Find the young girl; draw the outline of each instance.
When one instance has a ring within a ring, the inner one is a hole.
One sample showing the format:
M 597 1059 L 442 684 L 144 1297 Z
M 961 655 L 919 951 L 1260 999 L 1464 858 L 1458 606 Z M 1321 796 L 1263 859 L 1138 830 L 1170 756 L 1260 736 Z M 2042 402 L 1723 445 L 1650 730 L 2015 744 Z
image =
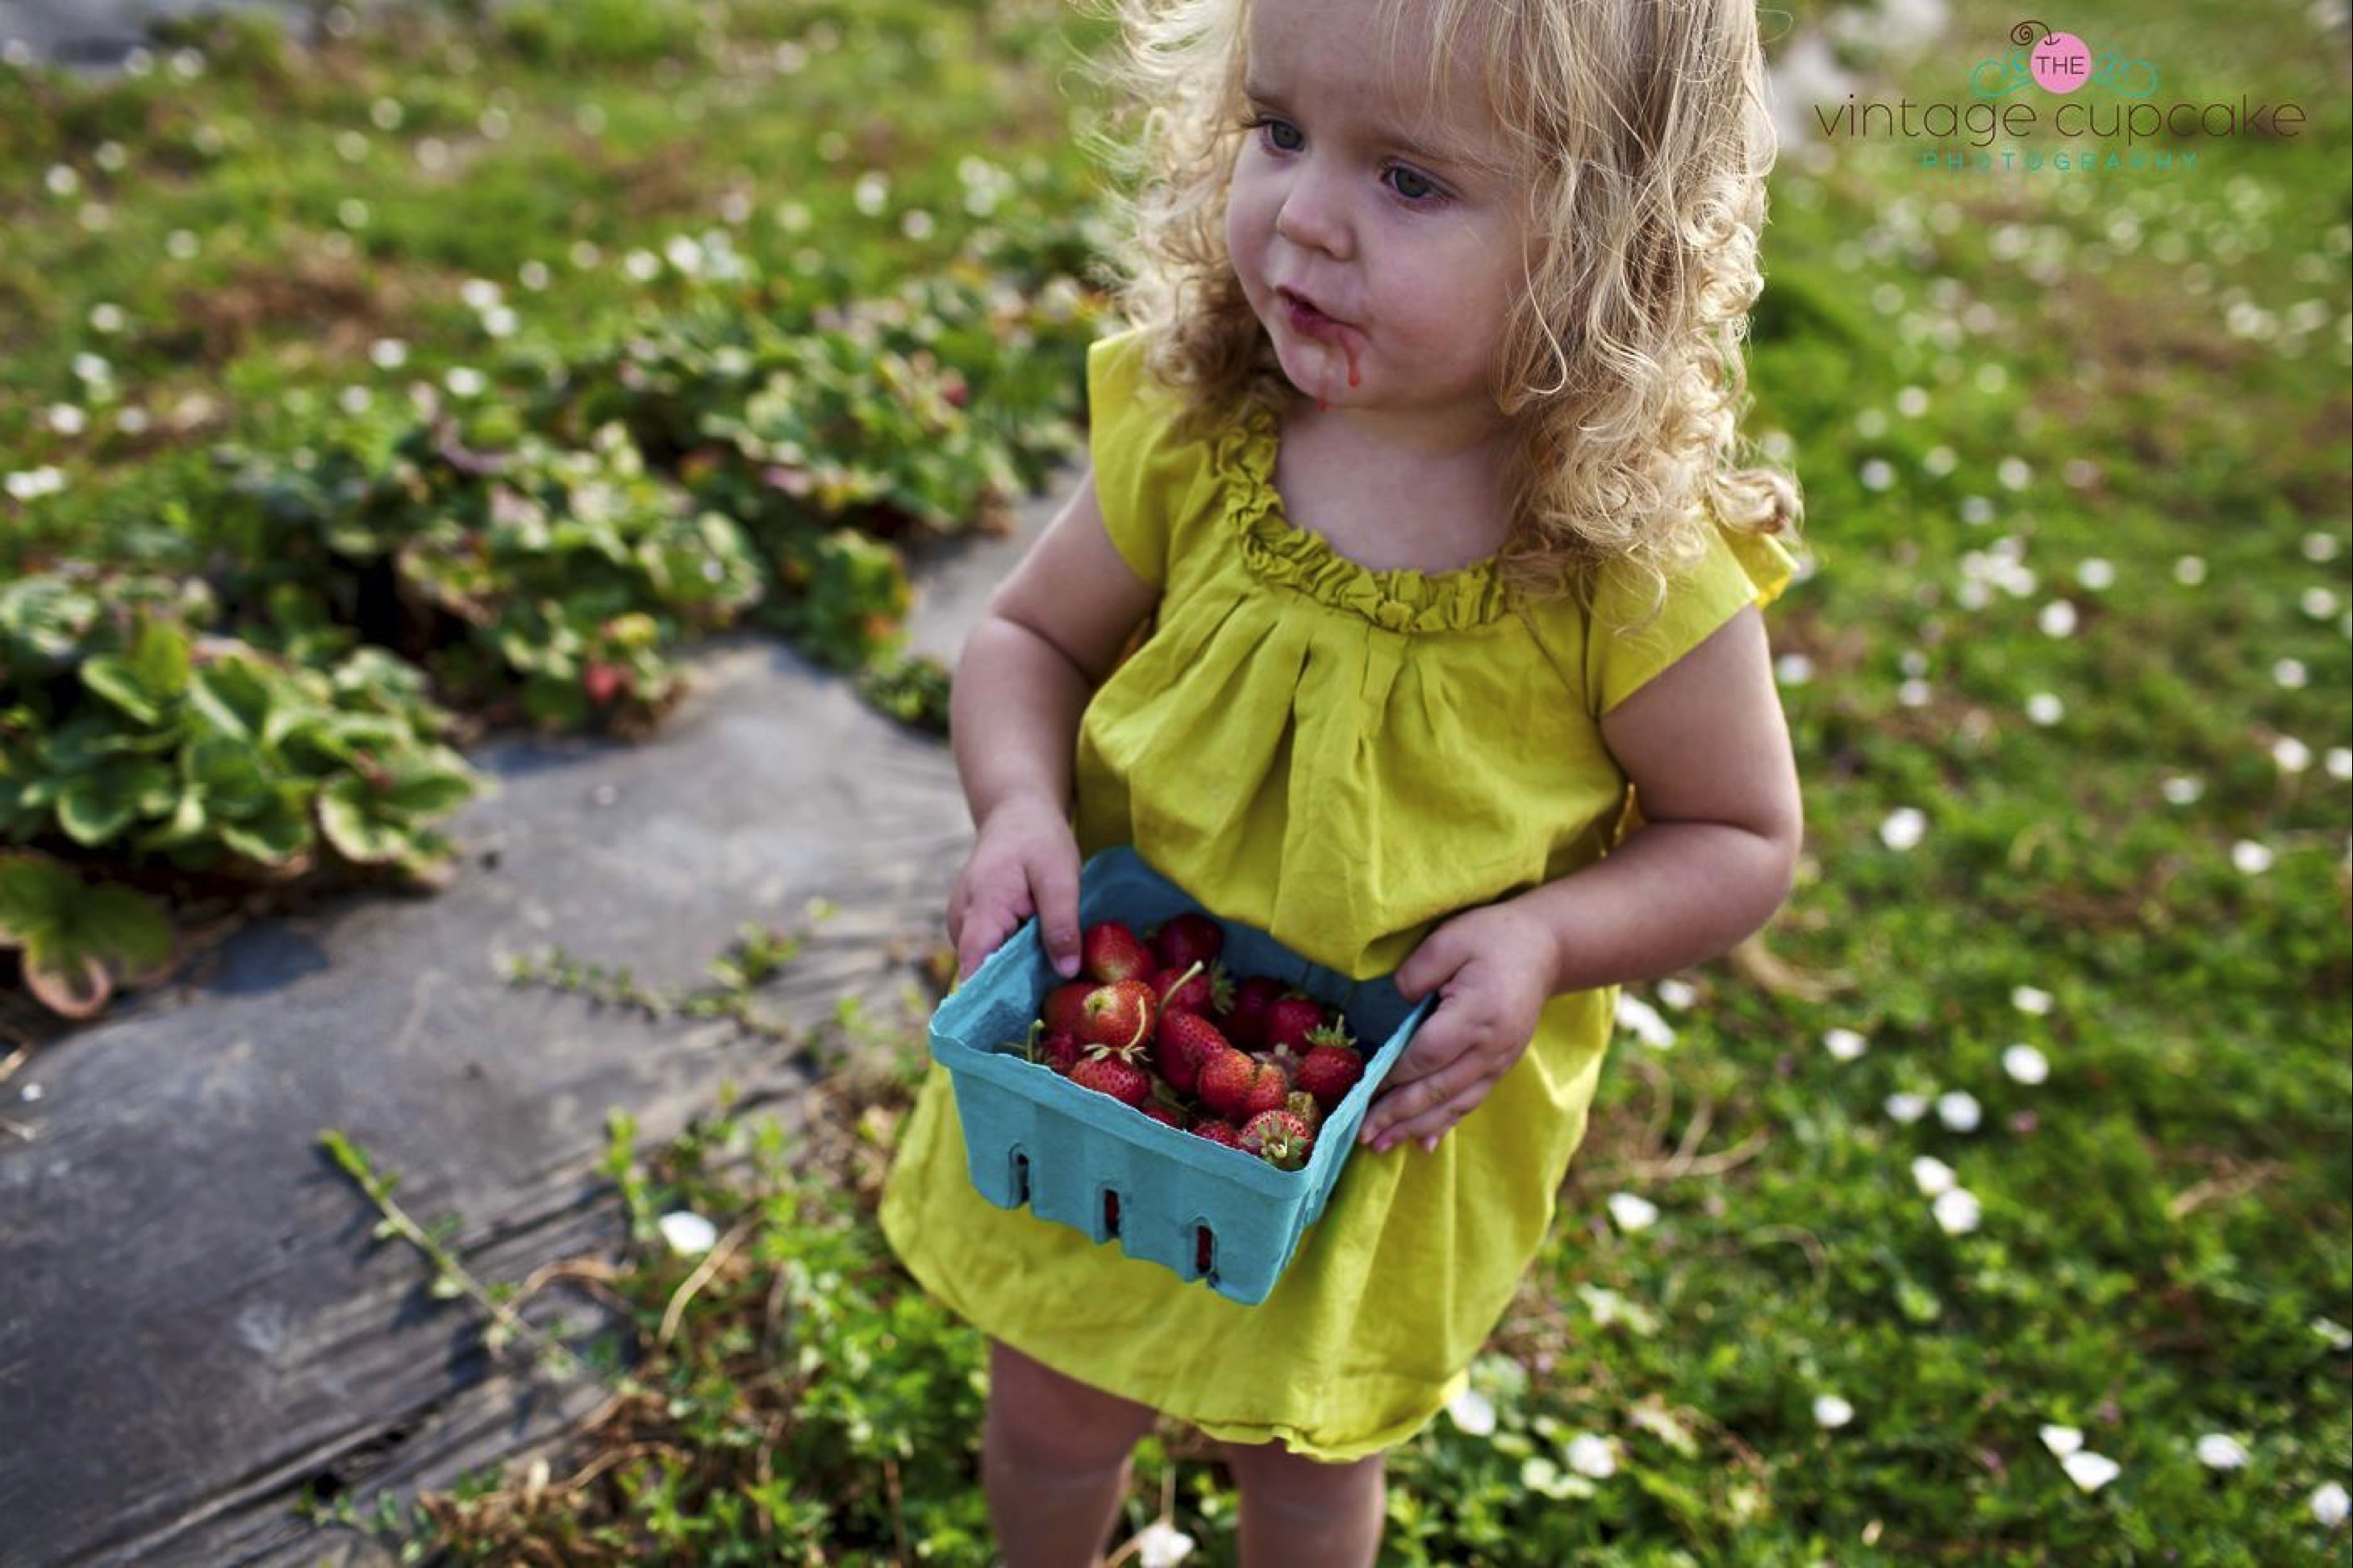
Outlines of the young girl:
M 1165 1413 L 1219 1439 L 1240 1489 L 1240 1554 L 1247 1564 L 1369 1563 L 1383 1527 L 1382 1456 L 1448 1404 L 1545 1237 L 1612 1027 L 1616 987 L 1704 962 L 1762 925 L 1786 895 L 1801 837 L 1798 784 L 1758 612 L 1789 579 L 1796 492 L 1782 474 L 1736 465 L 1744 333 L 1773 143 L 1749 0 L 1128 0 L 1132 76 L 1148 101 L 1126 331 L 1091 353 L 1092 474 L 994 596 L 955 672 L 952 732 L 978 837 L 947 913 L 964 973 L 1034 913 L 1061 974 L 1076 973 L 1081 859 L 1124 842 L 1209 907 L 1334 969 L 1441 999 L 1374 1105 L 1328 1208 L 1267 1300 L 1250 1307 L 974 1192 L 947 1079 L 934 1068 L 909 1122 L 881 1215 L 889 1240 L 922 1283 L 992 1337 L 985 1486 L 1008 1563 L 1089 1563 L 1106 1540 L 1134 1442 Z

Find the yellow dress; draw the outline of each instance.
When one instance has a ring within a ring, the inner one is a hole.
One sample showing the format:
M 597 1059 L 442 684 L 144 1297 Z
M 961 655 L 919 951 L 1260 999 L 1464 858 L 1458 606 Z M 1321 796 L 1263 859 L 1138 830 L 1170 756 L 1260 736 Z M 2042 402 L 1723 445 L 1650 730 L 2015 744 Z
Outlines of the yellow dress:
M 1492 562 L 1445 574 L 1369 570 L 1287 521 L 1271 479 L 1280 428 L 1273 412 L 1254 405 L 1209 438 L 1179 442 L 1169 431 L 1178 395 L 1145 373 L 1141 335 L 1132 331 L 1094 344 L 1089 361 L 1093 475 L 1108 531 L 1125 560 L 1163 595 L 1150 635 L 1095 694 L 1083 716 L 1076 753 L 1076 833 L 1082 857 L 1124 842 L 1207 906 L 1356 979 L 1393 972 L 1444 916 L 1562 878 L 1600 858 L 1626 821 L 1629 784 L 1603 745 L 1598 718 L 1751 603 L 1767 604 L 1791 577 L 1792 559 L 1772 540 L 1722 532 L 1638 636 L 1612 636 L 1632 591 L 1604 586 L 1590 615 L 1569 601 L 1534 605 L 1507 591 Z M 1431 1154 L 1414 1143 L 1354 1153 L 1321 1218 L 1265 1302 L 1248 1307 L 1022 1210 L 998 1210 L 973 1191 L 947 1074 L 934 1065 L 906 1124 L 881 1213 L 887 1239 L 921 1284 L 987 1334 L 1082 1382 L 1154 1406 L 1226 1441 L 1267 1442 L 1325 1461 L 1351 1461 L 1408 1439 L 1453 1396 L 1545 1237 L 1614 1022 L 1614 988 L 1554 997 L 1523 1058 Z

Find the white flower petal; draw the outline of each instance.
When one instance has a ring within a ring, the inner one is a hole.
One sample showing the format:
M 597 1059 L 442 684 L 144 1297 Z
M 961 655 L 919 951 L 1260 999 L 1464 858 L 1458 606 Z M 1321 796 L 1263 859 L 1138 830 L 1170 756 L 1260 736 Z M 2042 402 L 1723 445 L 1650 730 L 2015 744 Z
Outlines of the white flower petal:
M 2298 773 L 2309 768 L 2313 759 L 2310 750 L 2303 742 L 2293 736 L 2282 736 L 2273 743 L 2272 755 L 2275 764 L 2283 773 Z
M 1981 1207 L 1975 1196 L 1965 1188 L 1957 1186 L 1936 1196 L 1933 1205 L 1933 1214 L 1936 1223 L 1947 1235 L 1957 1236 L 1968 1234 L 1978 1229 L 1981 1219 Z
M 1456 1426 L 1469 1435 L 1484 1437 L 1493 1435 L 1496 1426 L 1496 1415 L 1491 1401 L 1477 1390 L 1467 1387 L 1448 1403 L 1448 1413 Z
M 1655 1049 L 1670 1048 L 1675 1042 L 1675 1032 L 1654 1008 L 1639 997 L 1621 989 L 1617 1002 L 1615 1015 L 1618 1025 L 1628 1029 L 1647 1047 Z
M 1155 1520 L 1136 1534 L 1132 1542 L 1142 1568 L 1176 1568 L 1195 1549 L 1197 1544 L 1193 1538 L 1178 1531 L 1166 1520 Z
M 2274 853 L 2266 847 L 2254 841 L 2242 839 L 2234 844 L 2232 850 L 2232 858 L 2234 867 L 2242 874 L 2250 876 L 2261 875 L 2269 869 L 2274 862 Z
M 2226 1470 L 2242 1468 L 2249 1463 L 2250 1456 L 2244 1447 L 2233 1437 L 2223 1434 L 2210 1433 L 2199 1436 L 2196 1445 L 2196 1456 L 2200 1463 L 2211 1468 Z
M 1829 1429 L 1836 1429 L 1849 1425 L 1854 1417 L 1854 1409 L 1847 1400 L 1836 1394 L 1825 1394 L 1817 1397 L 1813 1403 L 1813 1414 L 1819 1425 Z
M 2202 796 L 2204 787 L 2201 780 L 2187 775 L 2170 775 L 2160 785 L 2162 795 L 2168 803 L 2179 806 L 2193 804 Z
M 1686 981 L 1670 977 L 1659 981 L 1653 989 L 1661 1003 L 1678 1010 L 1687 1010 L 1696 1003 L 1698 996 L 1697 989 Z M 2353 758 L 2353 752 L 2348 752 L 2348 758 Z
M 1825 1048 L 1839 1061 L 1852 1061 L 1864 1055 L 1869 1047 L 1865 1037 L 1851 1029 L 1837 1027 L 1825 1032 L 1822 1042 Z
M 1954 1189 L 1957 1184 L 1957 1173 L 1948 1165 L 1935 1157 L 1924 1155 L 1916 1158 L 1911 1163 L 1911 1173 L 1918 1189 L 1925 1197 L 1936 1198 Z
M 2047 1080 L 2050 1066 L 2042 1053 L 2033 1046 L 2021 1043 L 2010 1046 L 2002 1053 L 2001 1063 L 2007 1075 L 2019 1083 L 2029 1085 L 2038 1085 Z
M 1939 1121 L 1950 1130 L 1965 1133 L 1976 1131 L 1982 1122 L 1982 1108 L 1975 1098 L 1965 1091 L 1954 1090 L 1939 1096 L 1935 1103 Z
M 1884 1111 L 1891 1119 L 1900 1123 L 1910 1124 L 1918 1121 L 1927 1112 L 1929 1102 L 1926 1096 L 1905 1092 L 1898 1092 L 1889 1096 L 1883 1103 Z
M 1927 824 L 1925 814 L 1914 807 L 1901 807 L 1890 814 L 1882 824 L 1879 835 L 1889 848 L 1900 851 L 1908 850 L 1917 846 L 1925 836 Z
M 708 1252 L 717 1240 L 716 1227 L 710 1220 L 690 1211 L 675 1211 L 661 1216 L 658 1222 L 658 1227 L 666 1243 L 680 1256 L 693 1257 Z
M 2060 1425 L 2044 1425 L 2039 1430 L 2039 1435 L 2046 1448 L 2055 1456 L 2063 1458 L 2078 1451 L 2082 1447 L 2083 1435 L 2079 1429 Z
M 2310 1496 L 2309 1506 L 2313 1517 L 2325 1529 L 2332 1531 L 2344 1523 L 2348 1515 L 2349 1500 L 2347 1489 L 2341 1484 L 2333 1480 L 2321 1484 Z
M 1589 1434 L 1579 1434 L 1569 1440 L 1565 1447 L 1565 1457 L 1571 1470 L 1590 1479 L 1605 1479 L 1614 1475 L 1618 1468 L 1618 1458 L 1615 1447 L 1609 1439 Z
M 1634 1232 L 1648 1228 L 1659 1219 L 1660 1212 L 1656 1205 L 1637 1194 L 1622 1192 L 1610 1194 L 1605 1202 L 1612 1219 L 1622 1231 Z
M 2060 1462 L 2069 1477 L 2084 1492 L 2094 1492 L 2116 1479 L 2121 1468 L 2112 1459 L 2091 1450 L 2080 1450 L 2064 1457 Z
M 2048 992 L 2028 985 L 2014 986 L 2011 997 L 2012 1004 L 2021 1012 L 2035 1016 L 2048 1015 L 2052 1005 L 2052 997 Z

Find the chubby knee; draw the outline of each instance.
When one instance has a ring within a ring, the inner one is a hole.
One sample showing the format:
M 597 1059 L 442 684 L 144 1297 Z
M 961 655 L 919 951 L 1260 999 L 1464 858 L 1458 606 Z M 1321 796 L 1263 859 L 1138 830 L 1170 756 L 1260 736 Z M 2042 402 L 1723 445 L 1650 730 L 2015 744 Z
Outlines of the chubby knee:
M 1152 1407 L 1103 1392 L 1060 1373 L 1000 1342 L 992 1342 L 987 1422 L 988 1448 L 1028 1468 L 1060 1475 L 1092 1475 L 1124 1465 L 1135 1444 L 1154 1428 L 1157 1415 Z
M 1226 1442 L 1219 1444 L 1235 1481 L 1246 1497 L 1290 1514 L 1348 1516 L 1364 1508 L 1369 1498 L 1378 1496 L 1385 1485 L 1385 1454 L 1377 1453 L 1351 1463 L 1329 1463 L 1292 1453 L 1279 1442 L 1247 1444 Z

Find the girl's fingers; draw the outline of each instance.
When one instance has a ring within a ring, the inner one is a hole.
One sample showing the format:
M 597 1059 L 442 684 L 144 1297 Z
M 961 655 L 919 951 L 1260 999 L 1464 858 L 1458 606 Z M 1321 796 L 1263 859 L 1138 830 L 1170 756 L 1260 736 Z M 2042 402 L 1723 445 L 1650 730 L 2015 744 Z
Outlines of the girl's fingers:
M 1423 1079 L 1378 1100 L 1367 1113 L 1359 1141 L 1386 1148 L 1407 1135 L 1404 1130 L 1481 1083 L 1486 1076 L 1484 1066 L 1475 1054 L 1466 1051 Z

